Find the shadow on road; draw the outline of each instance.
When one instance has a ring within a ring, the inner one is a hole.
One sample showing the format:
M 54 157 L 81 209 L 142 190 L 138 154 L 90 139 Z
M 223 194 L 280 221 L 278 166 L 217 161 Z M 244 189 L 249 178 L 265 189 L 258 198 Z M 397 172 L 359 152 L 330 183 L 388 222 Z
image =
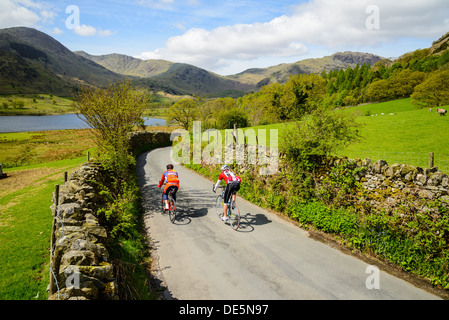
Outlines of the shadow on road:
M 258 226 L 266 224 L 272 222 L 263 214 L 241 213 L 241 217 L 239 229 L 236 231 L 245 232 L 250 232 L 254 231 L 254 226 Z

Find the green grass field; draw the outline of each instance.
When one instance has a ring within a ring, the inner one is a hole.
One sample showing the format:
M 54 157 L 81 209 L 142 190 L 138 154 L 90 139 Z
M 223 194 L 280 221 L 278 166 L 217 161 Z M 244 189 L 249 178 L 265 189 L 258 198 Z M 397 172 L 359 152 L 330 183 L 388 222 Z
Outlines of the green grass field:
M 37 94 L 35 95 L 16 95 L 8 96 L 0 95 L 0 115 L 50 115 L 72 113 L 76 112 L 75 102 L 72 99 L 43 94 Z
M 64 171 L 70 172 L 86 160 L 85 156 L 75 158 L 33 165 L 6 170 L 9 177 L 0 181 L 0 300 L 46 300 L 48 296 L 46 291 L 49 281 L 50 242 L 52 219 L 50 207 L 52 203 L 52 194 L 56 184 L 62 183 Z
M 390 163 L 405 163 L 417 166 L 428 167 L 429 152 L 433 152 L 435 156 L 435 165 L 444 171 L 449 171 L 449 116 L 438 116 L 435 107 L 431 113 L 428 109 L 419 109 L 410 103 L 410 99 L 402 99 L 389 102 L 359 106 L 347 109 L 347 111 L 360 113 L 358 121 L 364 125 L 361 131 L 363 140 L 353 144 L 337 153 L 353 158 L 369 158 L 374 161 L 382 159 Z
M 442 171 L 449 172 L 449 116 L 438 116 L 435 107 L 431 113 L 428 109 L 419 109 L 411 103 L 409 98 L 381 103 L 370 104 L 343 109 L 344 112 L 356 112 L 358 122 L 362 124 L 361 132 L 362 140 L 337 151 L 338 156 L 346 156 L 350 158 L 370 158 L 373 162 L 382 159 L 390 163 L 401 163 L 428 168 L 429 152 L 433 152 L 435 157 L 435 165 Z M 256 132 L 260 129 L 266 129 L 267 137 L 270 129 L 277 129 L 279 138 L 281 139 L 283 129 L 289 124 L 273 124 L 271 125 L 252 127 Z
M 87 150 L 91 150 L 94 145 L 87 130 L 63 130 L 57 131 L 13 133 L 4 133 L 0 135 L 0 163 L 5 164 L 2 171 L 9 176 L 0 181 L 0 300 L 21 300 L 48 299 L 46 290 L 49 279 L 49 268 L 50 236 L 52 219 L 50 207 L 52 203 L 52 194 L 55 185 L 63 183 L 63 175 L 65 171 L 69 173 L 86 161 Z
M 3 168 L 12 168 L 32 164 L 36 164 L 81 156 L 85 150 L 90 148 L 95 144 L 92 140 L 90 132 L 87 128 L 86 130 L 62 130 L 35 132 L 0 133 L 0 146 L 1 150 L 7 150 L 7 152 L 0 152 L 0 163 L 3 164 Z

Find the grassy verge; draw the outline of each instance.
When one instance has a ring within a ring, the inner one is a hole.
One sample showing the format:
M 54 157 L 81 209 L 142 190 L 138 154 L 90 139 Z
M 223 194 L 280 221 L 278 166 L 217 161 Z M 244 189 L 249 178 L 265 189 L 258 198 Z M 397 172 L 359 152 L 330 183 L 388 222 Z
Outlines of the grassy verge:
M 64 130 L 62 131 L 31 132 L 25 133 L 6 133 L 0 134 L 0 149 L 5 152 L 0 152 L 0 161 L 3 165 L 3 172 L 9 176 L 0 180 L 0 262 L 0 300 L 17 300 L 48 299 L 46 290 L 49 280 L 49 268 L 50 236 L 52 220 L 50 207 L 52 203 L 52 194 L 55 184 L 62 184 L 64 171 L 70 172 L 86 161 L 86 150 L 92 150 L 93 144 L 89 137 L 87 130 Z
M 49 280 L 49 267 L 50 237 L 52 218 L 50 209 L 54 185 L 60 183 L 64 172 L 74 168 L 86 158 L 79 156 L 78 158 L 31 166 L 23 170 L 8 170 L 8 178 L 0 180 L 0 261 L 0 300 L 20 300 L 47 299 L 47 288 Z

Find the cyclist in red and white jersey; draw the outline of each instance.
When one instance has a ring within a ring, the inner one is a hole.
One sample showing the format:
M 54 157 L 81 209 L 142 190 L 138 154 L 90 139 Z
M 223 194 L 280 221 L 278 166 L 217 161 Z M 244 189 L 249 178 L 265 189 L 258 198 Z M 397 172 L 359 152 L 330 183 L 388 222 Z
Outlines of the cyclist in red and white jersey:
M 224 196 L 224 201 L 222 221 L 228 221 L 227 214 L 228 204 L 231 194 L 240 190 L 240 186 L 241 178 L 237 175 L 230 171 L 229 165 L 223 165 L 221 168 L 222 172 L 219 176 L 216 184 L 213 189 L 214 193 L 220 184 L 222 179 L 226 181 L 227 185 Z M 236 197 L 234 193 L 233 199 L 234 204 Z

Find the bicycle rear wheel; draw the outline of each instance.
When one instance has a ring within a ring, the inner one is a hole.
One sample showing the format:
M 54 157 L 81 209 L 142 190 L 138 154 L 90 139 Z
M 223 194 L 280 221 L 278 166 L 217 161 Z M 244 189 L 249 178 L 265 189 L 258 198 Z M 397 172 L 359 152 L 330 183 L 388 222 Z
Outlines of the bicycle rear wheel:
M 229 208 L 228 213 L 229 223 L 234 230 L 236 230 L 239 228 L 240 222 L 240 212 L 238 208 L 235 204 L 233 204 L 234 208 Z
M 221 218 L 223 215 L 223 199 L 222 195 L 218 195 L 216 199 L 216 212 L 218 217 Z

